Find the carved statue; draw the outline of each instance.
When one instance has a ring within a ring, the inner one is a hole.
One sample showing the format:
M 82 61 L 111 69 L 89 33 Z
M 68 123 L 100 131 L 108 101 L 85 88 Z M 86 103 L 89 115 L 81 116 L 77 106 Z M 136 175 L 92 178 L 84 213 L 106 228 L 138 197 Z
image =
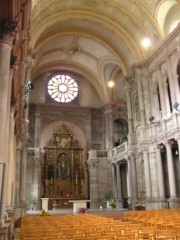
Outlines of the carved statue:
M 65 179 L 69 177 L 70 175 L 70 164 L 69 159 L 67 155 L 63 153 L 64 154 L 61 154 L 58 160 L 57 164 L 57 168 L 58 178 Z

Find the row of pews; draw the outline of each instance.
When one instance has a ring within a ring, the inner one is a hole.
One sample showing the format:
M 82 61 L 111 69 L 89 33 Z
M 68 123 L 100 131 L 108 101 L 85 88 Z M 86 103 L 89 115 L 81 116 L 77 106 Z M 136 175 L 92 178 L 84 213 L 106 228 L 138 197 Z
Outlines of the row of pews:
M 172 240 L 180 239 L 180 209 L 165 209 L 167 210 L 137 211 L 129 211 L 125 212 L 108 214 L 109 217 L 91 214 L 61 215 L 39 216 L 26 216 L 22 218 L 21 227 L 21 231 L 19 234 L 20 239 L 14 239 L 17 240 L 133 240 Z

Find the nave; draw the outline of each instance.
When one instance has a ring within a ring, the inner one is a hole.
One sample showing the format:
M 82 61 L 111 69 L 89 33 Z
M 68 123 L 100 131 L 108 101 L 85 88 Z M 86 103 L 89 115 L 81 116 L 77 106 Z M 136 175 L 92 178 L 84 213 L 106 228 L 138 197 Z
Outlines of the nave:
M 33 214 L 22 217 L 21 228 L 16 228 L 15 233 L 15 240 L 65 240 L 131 240 L 144 240 L 142 239 L 151 240 L 173 240 L 180 239 L 180 209 L 166 209 L 162 210 L 138 211 L 102 211 L 79 214 L 54 214 L 41 216 Z

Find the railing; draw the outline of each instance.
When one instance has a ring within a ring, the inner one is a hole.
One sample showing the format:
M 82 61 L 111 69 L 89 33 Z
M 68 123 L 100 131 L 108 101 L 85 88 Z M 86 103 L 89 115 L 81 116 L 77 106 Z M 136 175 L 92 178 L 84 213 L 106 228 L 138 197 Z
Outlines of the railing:
M 162 139 L 162 135 L 166 137 L 173 132 L 179 132 L 180 130 L 180 115 L 179 113 L 175 113 L 171 115 L 171 117 L 164 119 L 160 121 L 155 122 L 144 128 L 140 125 L 136 128 L 136 134 L 137 142 L 153 141 L 157 141 L 158 143 L 158 139 Z

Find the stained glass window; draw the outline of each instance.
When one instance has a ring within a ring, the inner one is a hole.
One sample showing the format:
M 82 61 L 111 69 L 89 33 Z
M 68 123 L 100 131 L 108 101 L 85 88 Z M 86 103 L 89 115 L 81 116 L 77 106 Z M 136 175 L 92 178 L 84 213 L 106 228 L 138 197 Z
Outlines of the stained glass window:
M 55 101 L 63 103 L 67 103 L 73 101 L 71 100 L 75 99 L 78 94 L 78 86 L 76 82 L 71 76 L 62 74 L 63 75 L 56 75 L 51 78 L 48 83 L 48 92 L 49 94 Z

